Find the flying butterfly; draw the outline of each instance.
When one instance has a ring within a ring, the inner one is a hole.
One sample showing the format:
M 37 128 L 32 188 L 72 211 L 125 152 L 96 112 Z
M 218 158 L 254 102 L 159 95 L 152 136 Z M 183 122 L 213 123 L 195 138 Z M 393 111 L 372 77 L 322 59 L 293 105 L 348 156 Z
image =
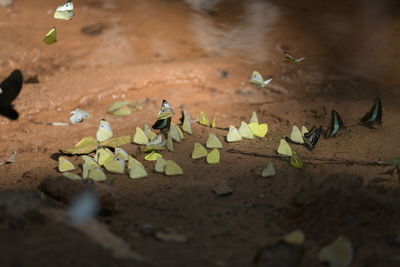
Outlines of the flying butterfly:
M 344 128 L 344 125 L 341 117 L 338 113 L 337 111 L 333 110 L 331 112 L 331 118 L 329 127 L 325 135 L 327 138 L 336 136 L 339 132 L 340 130 Z
M 285 57 L 283 59 L 284 62 L 287 62 L 297 64 L 305 59 L 305 57 L 301 58 L 296 58 L 291 54 L 287 51 L 284 51 Z
M 45 44 L 49 44 L 49 45 L 54 43 L 57 42 L 57 32 L 56 27 L 53 27 L 46 35 L 43 40 L 43 41 Z
M 54 14 L 54 18 L 56 19 L 65 20 L 70 20 L 72 19 L 74 15 L 74 10 L 73 12 L 74 7 L 72 1 L 73 0 L 69 0 L 64 4 L 60 6 L 58 6 Z
M 264 88 L 271 82 L 273 78 L 272 77 L 265 81 L 261 74 L 257 71 L 253 71 L 251 78 L 249 82 L 252 84 L 256 85 L 262 88 Z
M 321 125 L 318 129 L 314 126 L 313 126 L 310 131 L 304 134 L 304 138 L 306 147 L 310 150 L 312 150 L 318 142 L 321 134 L 322 132 L 322 127 Z
M 19 115 L 17 111 L 13 107 L 12 103 L 19 94 L 22 88 L 23 84 L 23 76 L 21 70 L 15 69 L 17 70 L 12 71 L 10 75 L 3 81 L 1 82 L 0 87 L 0 115 L 4 116 L 10 119 L 14 120 L 18 119 Z
M 368 112 L 360 119 L 360 123 L 365 126 L 369 128 L 373 128 L 374 123 L 379 125 L 382 124 L 382 105 L 381 101 L 379 97 L 378 96 L 375 100 L 374 104 Z

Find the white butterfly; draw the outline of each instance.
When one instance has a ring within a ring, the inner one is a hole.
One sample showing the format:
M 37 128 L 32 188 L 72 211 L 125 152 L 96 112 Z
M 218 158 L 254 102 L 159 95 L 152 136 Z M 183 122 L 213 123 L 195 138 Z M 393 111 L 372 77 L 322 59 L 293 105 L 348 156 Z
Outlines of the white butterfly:
M 72 114 L 73 114 L 70 118 L 71 123 L 74 124 L 82 122 L 85 118 L 89 118 L 92 116 L 89 113 L 84 110 L 78 109 L 75 110 L 70 112 Z
M 250 83 L 258 86 L 264 88 L 271 82 L 273 78 L 272 77 L 265 81 L 261 74 L 257 71 L 253 71 L 250 81 L 249 81 Z
M 74 13 L 73 8 L 74 10 L 73 2 L 70 0 L 63 4 L 65 5 L 58 6 L 54 14 L 54 18 L 56 19 L 65 20 L 71 20 L 74 15 Z

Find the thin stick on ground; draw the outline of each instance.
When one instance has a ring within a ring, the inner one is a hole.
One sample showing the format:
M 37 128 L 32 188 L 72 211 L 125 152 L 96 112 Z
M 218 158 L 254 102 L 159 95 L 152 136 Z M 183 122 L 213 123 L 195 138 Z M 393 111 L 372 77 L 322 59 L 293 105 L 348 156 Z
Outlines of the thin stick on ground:
M 358 165 L 381 166 L 386 166 L 393 165 L 391 162 L 387 161 L 373 161 L 367 160 L 345 159 L 338 158 L 320 157 L 305 156 L 301 158 L 306 161 L 322 161 L 326 163 L 335 164 Z M 232 153 L 245 155 L 258 157 L 271 158 L 281 160 L 287 160 L 291 157 L 289 156 L 274 154 L 266 154 L 254 152 L 250 152 L 242 151 L 234 149 L 228 149 L 227 152 Z

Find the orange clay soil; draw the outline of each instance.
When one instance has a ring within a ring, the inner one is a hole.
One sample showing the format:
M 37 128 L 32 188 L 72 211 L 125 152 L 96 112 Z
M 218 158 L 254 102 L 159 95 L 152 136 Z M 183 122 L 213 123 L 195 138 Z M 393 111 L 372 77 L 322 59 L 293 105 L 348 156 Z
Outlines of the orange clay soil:
M 271 160 L 225 152 L 230 148 L 261 153 L 274 153 L 282 137 L 290 134 L 293 125 L 302 126 L 322 125 L 327 128 L 332 108 L 340 113 L 347 128 L 339 137 L 330 139 L 322 138 L 312 153 L 302 147 L 291 146 L 304 156 L 334 157 L 364 160 L 388 160 L 399 155 L 399 82 L 398 37 L 391 32 L 400 26 L 400 19 L 383 6 L 359 6 L 355 3 L 338 3 L 335 7 L 288 1 L 223 1 L 215 6 L 199 5 L 199 1 L 150 0 L 146 1 L 109 1 L 84 0 L 75 2 L 76 16 L 70 21 L 53 20 L 52 15 L 57 1 L 16 0 L 13 8 L 0 8 L 0 73 L 3 80 L 13 68 L 21 68 L 26 78 L 37 75 L 40 83 L 26 84 L 14 104 L 20 115 L 18 122 L 0 118 L 0 159 L 6 159 L 14 150 L 17 154 L 15 163 L 0 166 L 0 189 L 35 189 L 46 176 L 58 176 L 55 153 L 72 146 L 83 137 L 95 135 L 100 118 L 105 118 L 111 123 L 115 136 L 133 134 L 135 127 L 153 123 L 162 100 L 167 98 L 176 113 L 173 119 L 177 123 L 183 106 L 195 119 L 202 110 L 211 117 L 216 114 L 218 127 L 240 126 L 240 122 L 249 120 L 252 111 L 256 111 L 260 122 L 268 123 L 269 131 L 265 139 L 245 140 L 238 143 L 224 143 L 220 165 L 207 165 L 204 160 L 191 160 L 190 155 L 195 142 L 205 143 L 210 131 L 222 139 L 228 132 L 193 124 L 194 134 L 175 146 L 175 152 L 161 152 L 168 159 L 172 159 L 182 166 L 185 172 L 184 176 L 170 177 L 155 173 L 153 163 L 143 162 L 151 173 L 147 179 L 131 180 L 125 175 L 107 175 L 117 179 L 113 185 L 117 193 L 118 211 L 114 216 L 102 218 L 113 232 L 129 243 L 132 249 L 149 258 L 158 266 L 249 266 L 258 249 L 291 230 L 302 229 L 306 234 L 305 255 L 298 266 L 320 266 L 317 259 L 318 248 L 332 241 L 339 235 L 347 235 L 353 242 L 356 249 L 354 266 L 365 266 L 370 257 L 385 258 L 398 251 L 389 242 L 400 222 L 382 207 L 367 212 L 373 201 L 369 191 L 377 191 L 380 198 L 390 198 L 399 191 L 397 176 L 380 175 L 390 167 L 307 164 L 303 170 L 294 169 L 285 161 L 272 160 L 277 170 L 277 176 L 266 179 L 260 177 L 261 170 Z M 365 193 L 361 187 L 356 189 L 354 194 L 325 191 L 317 186 L 331 175 L 345 177 L 360 176 L 365 187 L 376 177 L 386 178 Z M 144 99 L 149 98 L 149 105 L 127 117 L 115 117 L 107 114 L 107 108 L 115 101 Z M 357 125 L 359 118 L 368 111 L 376 96 L 380 96 L 383 103 L 383 125 L 371 130 Z M 157 228 L 171 228 L 190 239 L 183 244 L 163 242 L 140 232 L 145 223 Z M 32 122 L 69 122 L 70 111 L 79 108 L 87 110 L 94 116 L 80 124 L 65 126 L 48 126 Z M 252 70 L 259 70 L 265 77 L 274 76 L 270 89 L 261 89 L 248 84 Z M 225 179 L 234 192 L 230 196 L 216 197 L 211 190 Z M 89 36 L 82 33 L 80 28 L 101 22 L 106 26 L 101 34 Z M 41 40 L 53 25 L 58 29 L 58 43 L 46 46 Z M 297 57 L 307 57 L 300 65 L 282 62 L 284 49 L 288 49 Z M 299 191 L 319 204 L 299 206 L 296 195 Z M 132 155 L 137 151 L 134 144 L 123 147 Z M 74 163 L 80 163 L 80 157 L 70 157 Z

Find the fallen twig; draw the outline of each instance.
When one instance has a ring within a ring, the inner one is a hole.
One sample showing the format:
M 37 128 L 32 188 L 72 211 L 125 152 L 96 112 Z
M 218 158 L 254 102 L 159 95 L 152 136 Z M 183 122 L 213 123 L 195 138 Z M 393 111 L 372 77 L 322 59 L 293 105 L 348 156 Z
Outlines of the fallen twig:
M 322 161 L 328 163 L 335 164 L 358 165 L 382 166 L 386 166 L 393 165 L 390 161 L 374 161 L 366 160 L 344 159 L 338 158 L 320 157 L 316 157 L 304 156 L 301 160 L 308 161 Z M 286 160 L 290 158 L 290 156 L 281 155 L 277 154 L 266 154 L 254 152 L 250 152 L 242 151 L 234 149 L 228 149 L 227 152 L 232 153 L 246 155 L 251 156 L 268 158 L 272 158 L 280 160 Z

